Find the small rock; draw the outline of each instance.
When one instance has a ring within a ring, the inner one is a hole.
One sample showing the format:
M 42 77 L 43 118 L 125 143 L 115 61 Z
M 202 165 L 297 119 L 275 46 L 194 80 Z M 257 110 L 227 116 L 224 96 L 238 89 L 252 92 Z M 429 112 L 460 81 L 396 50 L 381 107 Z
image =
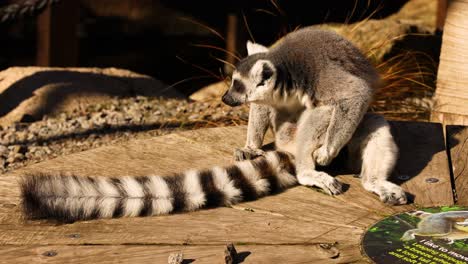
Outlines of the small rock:
M 28 141 L 33 141 L 37 139 L 36 135 L 33 133 L 28 133 L 27 138 Z
M 18 141 L 24 142 L 27 138 L 27 132 L 23 131 L 19 131 L 16 133 L 16 137 Z
M 46 146 L 41 149 L 43 149 L 45 153 L 50 154 L 52 153 L 52 150 L 48 147 Z
M 315 249 L 316 248 L 318 253 L 328 258 L 332 258 L 333 259 L 339 257 L 340 253 L 340 252 L 336 246 L 336 243 L 322 243 L 315 245 Z
M 14 145 L 7 148 L 11 149 L 10 150 L 10 155 L 11 153 L 15 154 L 19 154 L 18 153 L 22 154 L 26 153 L 27 149 L 28 148 L 22 145 Z
M 168 264 L 182 264 L 183 260 L 184 260 L 182 251 L 177 253 L 173 253 L 169 255 L 168 260 Z
M 0 156 L 5 155 L 7 155 L 8 151 L 8 148 L 3 145 L 0 145 Z
M 15 138 L 15 131 L 8 130 L 5 134 L 3 138 L 6 142 L 13 142 Z
M 198 114 L 194 114 L 190 116 L 187 118 L 190 120 L 195 120 L 200 119 L 200 115 Z
M 17 153 L 10 152 L 7 159 L 7 162 L 11 164 L 12 163 L 13 163 L 23 160 L 25 156 L 23 155 L 25 154 Z

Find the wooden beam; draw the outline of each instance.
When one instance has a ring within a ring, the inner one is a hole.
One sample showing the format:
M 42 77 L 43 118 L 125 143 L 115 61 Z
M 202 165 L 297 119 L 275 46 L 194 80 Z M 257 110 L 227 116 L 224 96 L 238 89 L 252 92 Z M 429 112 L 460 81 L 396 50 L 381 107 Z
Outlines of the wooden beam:
M 468 206 L 468 126 L 446 126 L 447 142 L 447 147 L 449 150 L 451 164 L 457 197 L 457 204 L 465 206 Z
M 37 17 L 37 45 L 36 64 L 39 66 L 62 66 L 60 67 L 76 66 L 78 57 L 78 47 L 77 28 L 79 17 L 79 1 L 73 0 L 62 0 L 55 4 L 50 5 Z
M 446 21 L 442 37 L 442 44 L 440 57 L 440 61 L 437 78 L 437 88 L 435 92 L 433 110 L 431 114 L 431 120 L 443 122 L 443 124 L 459 125 L 468 124 L 468 75 L 466 74 L 468 71 L 468 44 L 468 1 L 464 0 L 448 0 Z M 445 115 L 456 115 L 459 117 L 453 118 L 446 118 Z M 442 10 L 438 21 L 442 24 Z
M 233 68 L 230 64 L 234 64 L 238 61 L 237 60 L 236 56 L 246 56 L 246 33 L 243 24 L 244 24 L 240 14 L 235 13 L 231 13 L 227 15 L 226 42 L 226 50 L 228 51 L 226 54 L 226 62 L 230 63 L 225 65 L 224 70 L 226 75 L 232 74 Z
M 438 0 L 437 12 L 436 17 L 436 29 L 440 31 L 442 31 L 444 26 L 445 21 L 447 12 L 447 0 Z
M 101 245 L 73 246 L 61 245 L 39 246 L 6 246 L 0 247 L 0 253 L 2 257 L 2 263 L 123 263 L 168 263 L 168 257 L 171 253 L 182 252 L 184 259 L 184 263 L 221 263 L 225 263 L 223 254 L 224 246 L 222 245 L 202 246 L 192 246 L 134 245 Z M 362 260 L 359 255 L 359 251 L 349 247 L 340 252 L 339 258 L 335 260 L 328 256 L 326 250 L 318 245 L 311 244 L 307 245 L 236 245 L 239 259 L 243 263 L 338 263 L 349 263 L 358 260 Z M 354 255 L 349 255 L 349 251 L 355 251 Z
M 311 188 L 297 186 L 279 194 L 232 206 L 171 215 L 84 221 L 61 225 L 45 220 L 24 220 L 21 209 L 18 177 L 27 173 L 38 172 L 58 173 L 64 171 L 82 176 L 157 175 L 171 174 L 193 168 L 205 168 L 217 165 L 226 165 L 232 162 L 232 150 L 244 144 L 246 132 L 246 126 L 193 130 L 142 140 L 135 140 L 122 145 L 107 146 L 58 158 L 16 170 L 0 177 L 0 252 L 2 259 L 47 260 L 58 263 L 69 262 L 83 263 L 104 260 L 140 260 L 144 262 L 154 260 L 167 260 L 168 254 L 183 250 L 187 258 L 192 258 L 201 263 L 214 263 L 223 253 L 224 246 L 230 242 L 235 244 L 238 252 L 250 252 L 246 263 L 266 263 L 279 262 L 298 263 L 363 262 L 364 258 L 358 246 L 366 229 L 377 221 L 388 215 L 417 208 L 414 204 L 399 206 L 390 206 L 381 202 L 376 195 L 363 189 L 359 179 L 348 175 L 337 175 L 339 180 L 349 185 L 345 193 L 337 196 L 330 196 Z M 448 163 L 440 124 L 392 122 L 392 129 L 400 149 L 400 157 L 397 167 L 397 174 L 410 176 L 404 181 L 403 188 L 415 196 L 417 205 L 430 206 L 453 204 L 448 169 Z M 340 253 L 336 259 L 331 260 L 320 244 L 333 245 Z M 267 142 L 273 138 L 269 134 Z

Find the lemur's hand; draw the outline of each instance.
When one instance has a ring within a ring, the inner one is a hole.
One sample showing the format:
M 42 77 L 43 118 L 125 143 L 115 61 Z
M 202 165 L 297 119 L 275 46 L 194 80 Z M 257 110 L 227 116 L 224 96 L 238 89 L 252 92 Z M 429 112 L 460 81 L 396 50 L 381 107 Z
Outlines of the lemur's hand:
M 247 147 L 243 148 L 239 148 L 235 149 L 234 153 L 234 157 L 236 161 L 250 160 L 260 156 L 262 156 L 266 153 L 263 150 L 259 149 L 255 149 Z

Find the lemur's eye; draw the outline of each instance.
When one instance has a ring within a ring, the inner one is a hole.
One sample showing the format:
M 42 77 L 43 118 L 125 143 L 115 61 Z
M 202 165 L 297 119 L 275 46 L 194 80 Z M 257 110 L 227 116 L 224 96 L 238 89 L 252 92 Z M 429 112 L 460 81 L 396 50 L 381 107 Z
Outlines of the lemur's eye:
M 261 78 L 263 79 L 257 84 L 257 87 L 265 84 L 265 81 L 271 78 L 274 72 L 273 73 L 273 69 L 271 69 L 271 67 L 266 64 L 263 64 L 262 74 Z
M 243 83 L 237 80 L 234 80 L 232 86 L 232 87 L 235 92 L 242 93 L 245 91 L 245 87 Z
M 262 81 L 266 80 L 272 77 L 273 73 L 273 69 L 269 68 L 271 67 L 266 64 L 263 64 L 262 75 Z

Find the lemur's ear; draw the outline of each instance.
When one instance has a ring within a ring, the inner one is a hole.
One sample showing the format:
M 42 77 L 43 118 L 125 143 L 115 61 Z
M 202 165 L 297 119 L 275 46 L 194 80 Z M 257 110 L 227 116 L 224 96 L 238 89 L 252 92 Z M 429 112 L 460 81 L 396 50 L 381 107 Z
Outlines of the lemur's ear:
M 252 55 L 257 53 L 261 53 L 268 52 L 268 48 L 264 46 L 257 43 L 254 43 L 249 40 L 248 40 L 246 45 L 247 47 L 248 55 Z
M 269 61 L 267 60 L 258 60 L 254 65 L 251 70 L 251 76 L 256 80 L 257 84 L 257 85 L 264 84 L 264 82 L 270 79 L 276 72 L 275 66 Z

